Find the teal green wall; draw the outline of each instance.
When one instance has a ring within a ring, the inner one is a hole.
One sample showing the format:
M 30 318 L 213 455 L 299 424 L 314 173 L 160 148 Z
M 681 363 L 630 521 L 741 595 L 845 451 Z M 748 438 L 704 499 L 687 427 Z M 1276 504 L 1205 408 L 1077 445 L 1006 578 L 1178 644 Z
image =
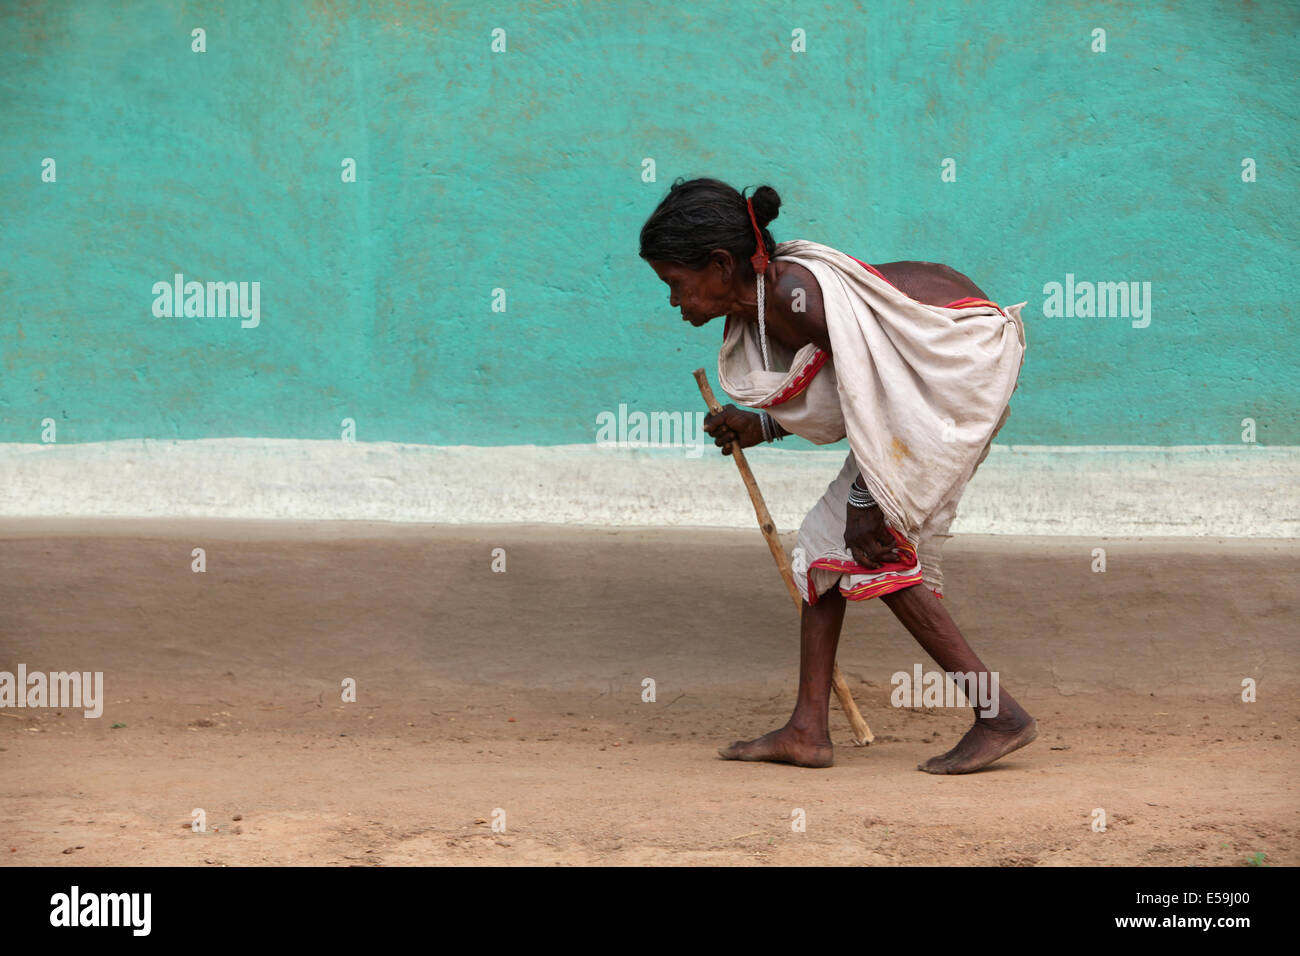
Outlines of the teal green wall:
M 1025 300 L 1029 353 L 1002 442 L 1044 444 L 1236 444 L 1242 417 L 1256 418 L 1261 443 L 1300 444 L 1296 392 L 1298 7 L 1294 4 L 868 3 L 746 3 L 230 3 L 7 2 L 0 17 L 0 442 L 37 442 L 41 418 L 56 418 L 61 443 L 128 438 L 337 438 L 340 418 L 355 418 L 358 440 L 491 445 L 593 441 L 600 410 L 698 408 L 692 368 L 713 368 L 722 322 L 690 330 L 667 305 L 667 290 L 637 256 L 638 230 L 676 175 L 712 175 L 740 186 L 771 183 L 786 202 L 772 234 L 820 241 L 872 262 L 914 257 L 951 263 L 1005 304 Z M 261 281 L 261 327 L 243 330 L 237 319 L 155 319 L 151 286 L 178 271 L 195 280 Z M 1043 318 L 1044 283 L 1077 279 L 1152 282 L 1153 320 L 1144 330 L 1123 319 Z M 342 158 L 358 160 L 358 183 L 340 182 Z M 1092 28 L 1106 28 L 1108 53 L 1090 52 Z M 189 51 L 194 26 L 207 29 L 207 53 Z M 506 29 L 508 53 L 490 52 L 492 28 Z M 808 53 L 790 53 L 790 31 L 806 30 Z M 58 183 L 41 183 L 41 160 L 56 159 Z M 957 182 L 940 182 L 942 158 L 957 159 Z M 1242 157 L 1258 163 L 1258 182 L 1241 182 Z M 641 182 L 642 158 L 656 159 L 658 182 Z M 508 312 L 491 311 L 493 288 L 506 288 Z

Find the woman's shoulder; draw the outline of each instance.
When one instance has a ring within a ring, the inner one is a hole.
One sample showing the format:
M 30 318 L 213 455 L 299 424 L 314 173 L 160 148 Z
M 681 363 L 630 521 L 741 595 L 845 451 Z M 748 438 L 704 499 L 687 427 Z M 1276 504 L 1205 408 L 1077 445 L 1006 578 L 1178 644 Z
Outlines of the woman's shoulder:
M 784 305 L 797 304 L 797 300 L 801 295 L 805 300 L 815 296 L 818 305 L 821 301 L 820 285 L 812 271 L 802 264 L 789 260 L 779 260 L 774 262 L 775 267 L 773 288 L 775 297 Z
M 814 274 L 802 264 L 786 260 L 775 263 L 776 269 L 773 279 L 773 305 L 797 332 L 797 338 L 812 342 L 825 351 L 829 352 L 830 346 L 820 285 Z

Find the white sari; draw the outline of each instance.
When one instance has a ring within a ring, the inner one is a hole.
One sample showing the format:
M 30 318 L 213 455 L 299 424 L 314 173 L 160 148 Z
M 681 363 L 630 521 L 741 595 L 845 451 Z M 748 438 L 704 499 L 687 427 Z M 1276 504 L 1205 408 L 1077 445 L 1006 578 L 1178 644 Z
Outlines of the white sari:
M 794 353 L 767 337 L 773 371 L 764 371 L 756 325 L 728 320 L 718 361 L 719 383 L 736 403 L 765 410 L 788 431 L 821 445 L 848 438 L 851 450 L 842 471 L 804 521 L 792 562 L 801 591 L 812 600 L 837 580 L 847 597 L 865 599 L 922 581 L 940 592 L 939 552 L 962 492 L 1008 417 L 1025 350 L 1021 304 L 1004 309 L 983 300 L 962 299 L 946 308 L 914 301 L 855 258 L 818 243 L 797 239 L 776 246 L 773 258 L 794 261 L 808 269 L 819 283 L 833 357 L 810 343 Z M 859 472 L 899 543 L 905 561 L 872 571 L 856 564 L 843 543 L 848 487 Z

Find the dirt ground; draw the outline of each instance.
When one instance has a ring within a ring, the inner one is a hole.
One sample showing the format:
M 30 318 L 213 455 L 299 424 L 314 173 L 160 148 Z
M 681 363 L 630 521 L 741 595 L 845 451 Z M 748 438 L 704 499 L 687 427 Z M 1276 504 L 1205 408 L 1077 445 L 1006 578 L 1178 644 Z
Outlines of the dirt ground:
M 877 740 L 854 748 L 843 716 L 831 705 L 837 764 L 826 771 L 720 761 L 715 747 L 777 728 L 790 713 L 797 673 L 797 618 L 758 532 L 312 523 L 6 520 L 0 524 L 0 671 L 103 671 L 105 707 L 98 720 L 68 709 L 0 709 L 0 859 L 10 865 L 808 864 L 1203 865 L 1297 864 L 1297 594 L 1300 540 L 955 537 L 945 549 L 945 601 L 975 649 L 1041 723 L 1039 741 L 976 775 L 935 778 L 914 768 L 955 743 L 970 721 L 969 709 L 891 707 L 890 674 L 930 663 L 881 601 L 850 606 L 839 661 Z M 1242 679 L 1257 680 L 1258 701 L 1241 702 Z M 190 830 L 193 809 L 206 811 L 207 833 Z M 193 548 L 205 549 L 206 572 L 191 570 Z M 356 680 L 356 702 L 340 700 L 344 679 Z M 1106 573 L 1093 572 L 1094 548 L 1106 549 Z M 643 678 L 656 681 L 654 702 L 642 702 Z M 505 572 L 492 571 L 494 548 L 504 549 Z M 1093 831 L 1095 810 L 1105 811 L 1106 831 Z

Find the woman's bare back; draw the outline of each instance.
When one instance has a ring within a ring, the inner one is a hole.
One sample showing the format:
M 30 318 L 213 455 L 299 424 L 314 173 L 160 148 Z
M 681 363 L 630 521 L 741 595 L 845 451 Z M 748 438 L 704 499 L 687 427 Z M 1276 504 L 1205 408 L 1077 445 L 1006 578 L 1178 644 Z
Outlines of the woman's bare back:
M 814 276 L 803 265 L 787 260 L 775 260 L 772 265 L 774 276 L 771 313 L 768 317 L 768 332 L 780 343 L 795 351 L 810 341 L 829 354 L 831 349 L 819 286 Z M 890 282 L 911 298 L 930 305 L 943 306 L 966 297 L 987 298 L 984 292 L 968 277 L 943 264 L 915 261 L 898 261 L 873 266 Z M 792 307 L 797 295 L 800 307 Z
M 899 261 L 873 265 L 893 284 L 910 297 L 927 304 L 942 306 L 965 297 L 987 299 L 986 294 L 967 276 L 943 264 L 919 261 Z

